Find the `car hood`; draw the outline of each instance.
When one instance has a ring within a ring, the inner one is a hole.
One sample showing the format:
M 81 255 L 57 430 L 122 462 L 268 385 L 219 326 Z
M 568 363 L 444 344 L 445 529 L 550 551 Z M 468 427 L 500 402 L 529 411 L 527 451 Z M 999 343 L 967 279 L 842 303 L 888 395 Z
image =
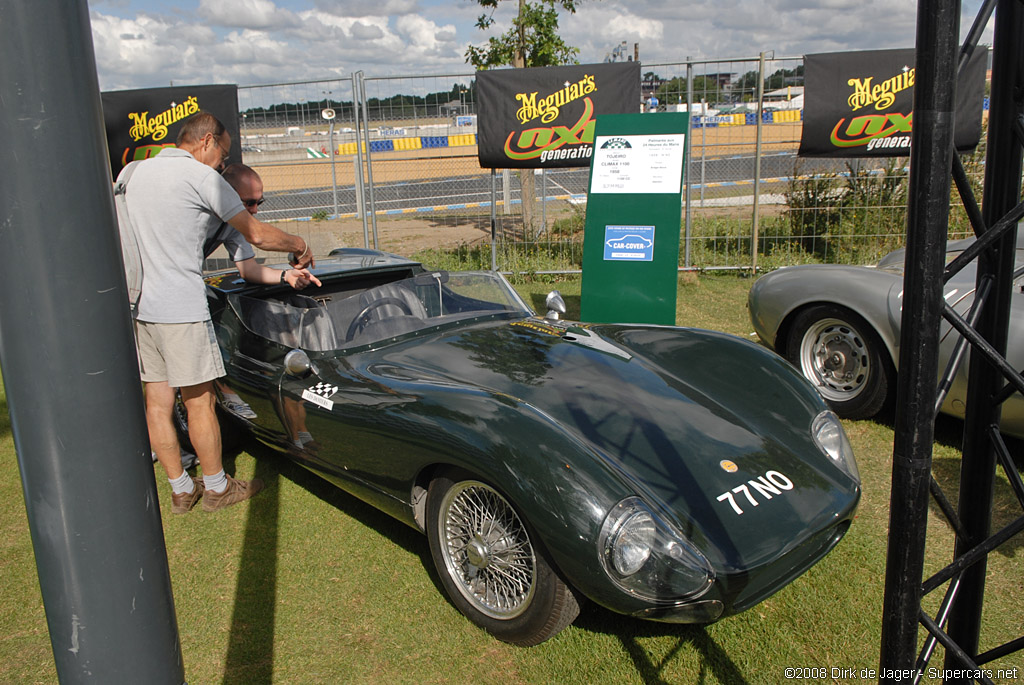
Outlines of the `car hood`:
M 782 359 L 753 343 L 722 333 L 672 327 L 625 325 L 582 325 L 531 319 L 483 323 L 390 346 L 373 353 L 393 374 L 398 366 L 406 378 L 435 379 L 448 387 L 459 385 L 500 395 L 547 416 L 593 449 L 593 458 L 606 460 L 628 485 L 666 513 L 694 542 L 702 538 L 723 554 L 718 565 L 743 567 L 800 544 L 807 530 L 819 530 L 840 512 L 852 509 L 859 494 L 858 484 L 833 464 L 815 445 L 810 434 L 811 422 L 825 407 L 817 392 Z M 776 488 L 777 496 L 751 493 L 750 480 L 793 486 Z M 540 434 L 520 436 L 524 446 L 545 438 Z

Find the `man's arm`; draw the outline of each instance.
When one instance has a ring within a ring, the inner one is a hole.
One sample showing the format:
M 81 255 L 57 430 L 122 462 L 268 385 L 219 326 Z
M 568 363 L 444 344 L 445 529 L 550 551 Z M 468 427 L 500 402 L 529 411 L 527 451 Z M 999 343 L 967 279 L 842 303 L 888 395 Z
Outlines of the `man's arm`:
M 303 268 L 313 263 L 312 252 L 305 240 L 299 236 L 286 233 L 271 225 L 260 221 L 246 211 L 241 211 L 227 222 L 238 231 L 253 246 L 267 251 L 288 252 L 292 253 L 296 266 Z
M 312 283 L 318 286 L 323 284 L 310 272 L 302 267 L 283 271 L 264 266 L 258 263 L 255 258 L 251 258 L 236 262 L 236 266 L 243 279 L 252 283 L 272 284 L 281 282 L 282 274 L 286 283 L 297 290 L 303 289 Z

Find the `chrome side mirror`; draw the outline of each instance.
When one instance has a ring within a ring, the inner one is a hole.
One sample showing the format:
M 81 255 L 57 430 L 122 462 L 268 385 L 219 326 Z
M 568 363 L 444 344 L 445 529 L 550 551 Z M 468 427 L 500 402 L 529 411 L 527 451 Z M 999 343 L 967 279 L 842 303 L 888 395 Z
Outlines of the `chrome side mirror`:
M 554 289 L 546 296 L 545 303 L 547 310 L 545 318 L 551 320 L 557 320 L 566 314 L 566 305 L 559 291 Z
M 297 378 L 303 378 L 309 375 L 312 370 L 312 364 L 307 354 L 302 349 L 293 349 L 286 354 L 284 361 L 285 371 L 290 375 Z

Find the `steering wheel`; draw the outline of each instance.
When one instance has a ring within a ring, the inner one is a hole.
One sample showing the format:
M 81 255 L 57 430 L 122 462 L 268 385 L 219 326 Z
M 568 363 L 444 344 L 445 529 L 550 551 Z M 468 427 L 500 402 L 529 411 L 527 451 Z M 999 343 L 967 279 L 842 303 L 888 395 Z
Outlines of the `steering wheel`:
M 346 341 L 350 341 L 358 331 L 362 329 L 369 321 L 369 313 L 378 308 L 387 305 L 393 305 L 398 307 L 407 315 L 412 315 L 411 309 L 407 303 L 395 297 L 382 297 L 365 306 L 356 316 L 348 328 L 346 335 Z

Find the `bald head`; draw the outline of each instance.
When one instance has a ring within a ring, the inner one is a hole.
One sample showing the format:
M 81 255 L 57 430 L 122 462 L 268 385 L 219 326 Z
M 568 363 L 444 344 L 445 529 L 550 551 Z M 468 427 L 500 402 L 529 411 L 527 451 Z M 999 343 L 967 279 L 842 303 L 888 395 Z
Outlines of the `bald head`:
M 200 111 L 186 119 L 178 133 L 176 146 L 192 155 L 194 159 L 205 165 L 218 170 L 222 169 L 229 157 L 231 146 L 231 137 L 217 118 L 208 112 Z
M 228 166 L 222 173 L 223 177 L 238 193 L 249 214 L 255 215 L 258 210 L 258 205 L 263 201 L 263 184 L 259 175 L 252 168 L 240 163 L 236 163 Z

